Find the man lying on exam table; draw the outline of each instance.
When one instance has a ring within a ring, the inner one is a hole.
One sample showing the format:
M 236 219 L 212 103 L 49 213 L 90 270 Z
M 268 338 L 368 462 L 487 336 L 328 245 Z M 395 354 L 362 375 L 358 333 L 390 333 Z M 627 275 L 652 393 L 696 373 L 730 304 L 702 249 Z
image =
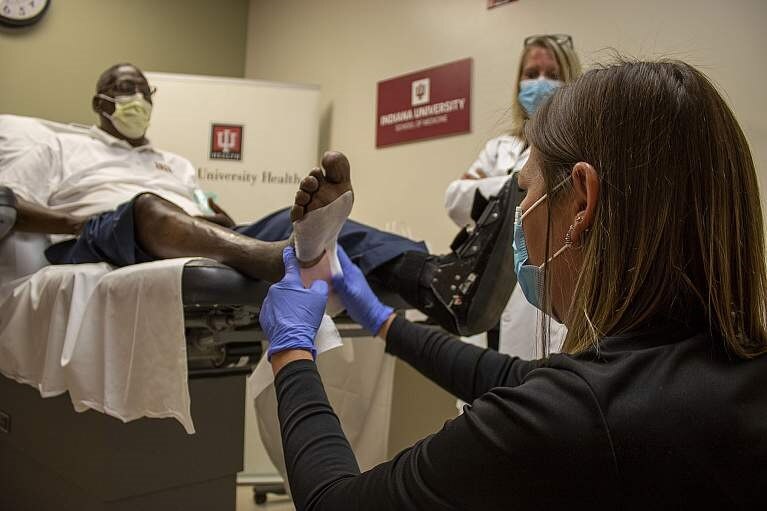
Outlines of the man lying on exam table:
M 514 231 L 514 263 L 524 295 L 532 304 L 562 321 L 569 328 L 561 353 L 540 361 L 525 361 L 463 343 L 446 333 L 397 317 L 373 295 L 362 272 L 341 252 L 342 273 L 332 283 L 352 318 L 386 342 L 386 349 L 468 403 L 463 414 L 391 460 L 361 474 L 338 421 L 329 405 L 313 357 L 313 340 L 325 306 L 327 286 L 322 280 L 303 288 L 292 247 L 285 250 L 286 276 L 270 289 L 259 316 L 270 345 L 287 471 L 298 510 L 561 509 L 756 509 L 767 500 L 767 291 L 763 222 L 755 169 L 747 143 L 732 112 L 705 76 L 684 62 L 625 62 L 593 70 L 559 90 L 539 108 L 525 130 L 533 151 L 518 180 L 527 195 L 517 210 Z
M 423 244 L 346 220 L 353 200 L 347 159 L 339 153 L 326 153 L 321 168 L 314 169 L 300 184 L 292 209 L 280 211 L 252 224 L 237 226 L 216 202 L 197 200 L 201 194 L 192 164 L 180 156 L 154 148 L 145 135 L 150 119 L 155 91 L 138 68 L 130 64 L 116 64 L 105 71 L 98 80 L 91 105 L 99 120 L 99 126 L 84 127 L 70 126 L 55 134 L 55 143 L 40 143 L 28 150 L 40 122 L 25 118 L 0 115 L 0 185 L 9 186 L 17 197 L 18 217 L 14 228 L 18 231 L 68 235 L 70 239 L 51 245 L 45 256 L 54 264 L 101 262 L 122 266 L 159 259 L 192 256 L 207 257 L 231 266 L 251 277 L 274 282 L 283 276 L 282 252 L 295 225 L 294 241 L 304 268 L 317 265 L 326 249 L 337 240 L 366 274 L 406 300 L 450 331 L 467 335 L 487 330 L 498 321 L 512 288 L 513 270 L 501 263 L 510 258 L 514 206 L 507 187 L 487 206 L 488 213 L 471 234 L 465 233 L 446 256 L 429 256 Z

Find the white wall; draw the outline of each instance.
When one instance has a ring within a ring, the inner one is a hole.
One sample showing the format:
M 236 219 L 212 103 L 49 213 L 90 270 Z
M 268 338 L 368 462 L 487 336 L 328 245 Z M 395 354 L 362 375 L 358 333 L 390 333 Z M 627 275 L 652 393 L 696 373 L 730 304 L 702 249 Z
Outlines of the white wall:
M 486 140 L 502 131 L 523 39 L 526 35 L 541 33 L 570 33 L 585 64 L 610 57 L 607 47 L 635 57 L 677 57 L 700 67 L 724 90 L 751 144 L 763 190 L 767 184 L 767 103 L 764 92 L 767 76 L 763 53 L 767 46 L 767 1 L 761 0 L 523 0 L 487 11 L 486 0 L 251 0 L 245 77 L 321 84 L 323 119 L 319 149 L 333 148 L 346 152 L 352 164 L 357 198 L 353 217 L 382 228 L 389 221 L 405 222 L 416 237 L 426 239 L 435 250 L 444 250 L 455 232 L 441 205 L 446 185 L 466 169 Z M 474 57 L 472 133 L 380 149 L 375 148 L 375 94 L 377 81 L 464 57 Z M 412 371 L 401 364 L 397 369 L 392 427 L 396 428 L 398 417 L 406 417 L 403 434 L 392 432 L 392 450 L 440 425 L 443 418 L 454 412 L 451 398 L 422 383 Z

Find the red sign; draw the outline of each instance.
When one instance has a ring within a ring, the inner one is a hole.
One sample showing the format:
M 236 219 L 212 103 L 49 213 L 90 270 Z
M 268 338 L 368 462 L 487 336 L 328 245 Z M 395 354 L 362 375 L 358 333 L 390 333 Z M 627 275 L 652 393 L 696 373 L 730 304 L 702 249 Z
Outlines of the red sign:
M 242 160 L 242 143 L 243 125 L 213 124 L 211 130 L 210 159 L 238 160 Z
M 376 147 L 382 147 L 410 141 L 470 131 L 470 96 L 472 59 L 468 58 L 450 63 L 379 82 L 377 86 L 377 126 Z

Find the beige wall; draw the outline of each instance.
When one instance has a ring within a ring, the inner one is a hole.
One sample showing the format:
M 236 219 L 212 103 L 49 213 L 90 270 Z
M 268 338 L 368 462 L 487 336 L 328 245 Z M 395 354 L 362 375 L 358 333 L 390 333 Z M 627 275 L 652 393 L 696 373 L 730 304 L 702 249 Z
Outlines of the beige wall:
M 763 92 L 767 77 L 767 69 L 763 64 L 763 52 L 767 44 L 767 3 L 762 0 L 577 0 L 523 0 L 487 11 L 486 0 L 389 0 L 385 2 L 352 0 L 251 0 L 246 77 L 321 84 L 325 118 L 321 144 L 347 152 L 354 167 L 357 202 L 353 216 L 382 227 L 388 219 L 407 222 L 415 236 L 427 239 L 437 249 L 445 249 L 454 231 L 442 210 L 443 192 L 448 182 L 460 174 L 473 160 L 484 142 L 502 129 L 523 38 L 528 34 L 562 32 L 571 34 L 585 63 L 609 57 L 608 46 L 637 57 L 671 56 L 685 59 L 701 67 L 725 90 L 749 138 L 761 168 L 767 161 L 767 106 Z M 381 149 L 374 148 L 376 84 L 379 80 L 463 57 L 474 57 L 472 133 Z
M 120 61 L 129 61 L 146 70 L 242 77 L 248 12 L 248 0 L 129 0 L 52 0 L 50 9 L 41 22 L 29 29 L 0 31 L 0 112 L 41 117 L 66 122 L 93 123 L 94 117 L 89 107 L 97 76 L 107 67 Z
M 332 147 L 346 152 L 352 161 L 357 199 L 354 217 L 382 228 L 389 221 L 405 222 L 416 237 L 426 239 L 434 249 L 444 250 L 455 230 L 444 213 L 442 202 L 445 186 L 471 163 L 484 142 L 502 130 L 522 41 L 529 33 L 571 33 L 585 64 L 609 57 L 608 46 L 637 57 L 669 56 L 684 59 L 702 68 L 723 88 L 751 143 L 763 187 L 767 182 L 767 104 L 763 90 L 767 77 L 763 53 L 767 43 L 767 3 L 762 0 L 523 0 L 488 11 L 485 0 L 323 0 L 251 0 L 245 77 L 321 84 L 324 116 L 320 149 Z M 472 133 L 377 150 L 374 145 L 376 81 L 465 57 L 474 57 Z M 423 384 L 415 373 L 399 365 L 395 387 L 395 402 L 392 419 L 392 451 L 438 426 L 454 411 L 452 398 Z

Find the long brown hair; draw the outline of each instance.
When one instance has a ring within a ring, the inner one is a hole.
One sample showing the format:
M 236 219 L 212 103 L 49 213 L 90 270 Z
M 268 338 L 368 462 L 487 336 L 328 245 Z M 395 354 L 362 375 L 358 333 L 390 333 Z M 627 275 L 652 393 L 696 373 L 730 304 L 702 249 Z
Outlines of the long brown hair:
M 680 61 L 643 62 L 622 60 L 616 64 L 592 70 L 571 85 L 563 87 L 541 106 L 527 129 L 528 140 L 540 153 L 548 192 L 569 175 L 575 162 L 587 161 L 599 172 L 600 194 L 595 220 L 582 246 L 584 262 L 578 276 L 572 305 L 567 314 L 568 334 L 562 350 L 573 354 L 597 345 L 600 337 L 636 331 L 664 317 L 685 321 L 724 341 L 731 351 L 741 357 L 752 357 L 767 351 L 767 305 L 763 222 L 756 173 L 748 144 L 732 112 L 705 74 Z

